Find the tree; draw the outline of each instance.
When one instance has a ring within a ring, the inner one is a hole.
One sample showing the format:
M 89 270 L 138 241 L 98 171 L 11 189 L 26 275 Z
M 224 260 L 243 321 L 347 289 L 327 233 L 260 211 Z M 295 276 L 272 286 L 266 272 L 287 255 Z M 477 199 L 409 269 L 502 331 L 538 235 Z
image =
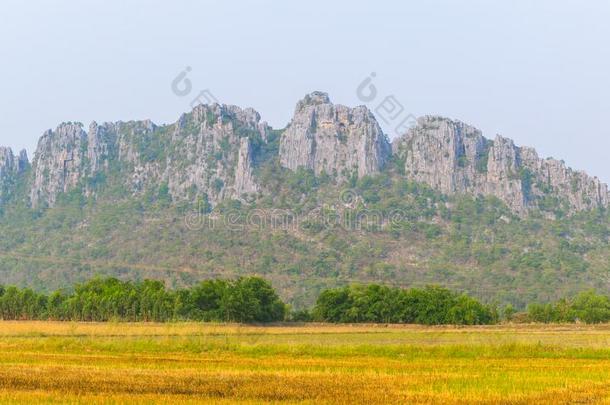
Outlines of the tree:
M 576 318 L 577 318 L 587 323 L 601 323 L 610 321 L 610 299 L 606 296 L 596 294 L 592 289 L 588 291 L 582 292 L 576 296 L 572 304 L 572 310 Z
M 347 287 L 339 289 L 331 289 L 323 291 L 319 296 L 313 311 L 313 318 L 319 321 L 332 322 L 345 322 L 345 312 L 349 309 L 351 305 L 349 302 L 349 289 Z
M 405 290 L 372 284 L 367 286 L 357 285 L 335 289 L 326 290 L 321 293 L 313 310 L 313 316 L 315 320 L 330 322 L 367 322 L 441 324 L 453 323 L 458 324 L 489 324 L 497 321 L 497 315 L 495 309 L 465 295 L 458 295 L 446 289 L 432 286 L 421 289 L 413 289 Z

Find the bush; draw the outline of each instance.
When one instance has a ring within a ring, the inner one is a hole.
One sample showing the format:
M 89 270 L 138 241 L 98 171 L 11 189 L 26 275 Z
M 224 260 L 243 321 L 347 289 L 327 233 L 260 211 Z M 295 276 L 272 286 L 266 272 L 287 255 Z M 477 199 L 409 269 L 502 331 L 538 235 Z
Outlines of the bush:
M 560 323 L 580 321 L 591 324 L 596 323 L 610 322 L 610 298 L 603 295 L 599 295 L 594 291 L 590 290 L 582 292 L 571 300 L 562 299 L 555 303 L 541 304 L 532 304 L 528 306 L 528 320 L 532 322 L 549 323 L 553 322 Z
M 576 296 L 572 304 L 572 309 L 574 316 L 578 319 L 587 323 L 602 323 L 610 321 L 610 300 L 608 296 L 598 295 L 593 291 L 585 291 Z
M 470 325 L 495 323 L 498 319 L 494 309 L 466 295 L 459 295 L 443 288 L 432 286 L 421 289 L 412 289 L 406 290 L 395 288 L 391 288 L 373 284 L 366 286 L 359 285 L 327 290 L 321 293 L 313 310 L 313 319 L 326 322 L 347 323 L 369 322 L 374 323 L 412 323 L 432 325 L 445 324 L 453 324 Z

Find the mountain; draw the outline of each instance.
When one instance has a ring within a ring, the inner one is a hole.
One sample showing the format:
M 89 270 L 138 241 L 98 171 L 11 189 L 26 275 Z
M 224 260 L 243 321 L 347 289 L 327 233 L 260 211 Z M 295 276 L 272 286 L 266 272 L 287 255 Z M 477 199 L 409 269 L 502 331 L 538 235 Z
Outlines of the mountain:
M 327 94 L 315 91 L 297 103 L 293 118 L 284 130 L 272 129 L 255 110 L 225 105 L 199 105 L 170 125 L 157 125 L 149 121 L 91 124 L 86 130 L 81 123 L 64 123 L 42 135 L 31 164 L 23 151 L 17 158 L 8 148 L 0 148 L 0 282 L 27 285 L 46 290 L 61 287 L 102 273 L 130 279 L 162 278 L 174 286 L 188 285 L 206 277 L 257 273 L 269 278 L 295 306 L 307 305 L 320 289 L 355 282 L 379 282 L 395 285 L 437 283 L 517 306 L 532 299 L 546 300 L 591 287 L 604 290 L 610 289 L 608 188 L 596 178 L 569 168 L 560 160 L 539 158 L 532 148 L 518 147 L 508 138 L 486 139 L 477 128 L 444 117 L 422 117 L 405 135 L 390 144 L 370 110 L 363 106 L 353 108 L 333 104 Z
M 477 128 L 441 117 L 421 117 L 410 131 L 391 145 L 371 112 L 364 106 L 353 108 L 332 104 L 327 94 L 316 91 L 298 102 L 292 121 L 279 137 L 279 161 L 282 166 L 294 171 L 301 167 L 313 171 L 316 175 L 327 174 L 339 183 L 354 175 L 361 177 L 381 172 L 393 156 L 404 163 L 403 177 L 424 183 L 445 194 L 495 195 L 517 213 L 524 214 L 535 208 L 550 212 L 557 210 L 569 213 L 609 206 L 608 188 L 596 178 L 569 168 L 560 160 L 539 158 L 534 149 L 515 146 L 512 140 L 497 135 L 493 141 L 485 138 Z M 112 165 L 125 179 L 125 186 L 134 194 L 140 193 L 152 186 L 165 185 L 174 201 L 193 201 L 204 195 L 214 204 L 226 199 L 242 199 L 262 191 L 253 175 L 255 148 L 268 146 L 271 129 L 255 110 L 217 104 L 199 106 L 173 124 L 159 127 L 149 121 L 122 123 L 91 124 L 87 133 L 79 123 L 62 124 L 54 131 L 49 130 L 41 137 L 34 159 L 30 199 L 32 207 L 53 206 L 58 195 L 79 187 L 87 197 L 95 193 L 95 183 L 110 173 Z M 8 170 L 14 172 L 18 165 L 9 150 L 3 149 Z
M 540 159 L 533 148 L 515 146 L 513 141 L 498 135 L 493 141 L 487 139 L 475 128 L 462 123 L 438 117 L 424 117 L 419 119 L 417 125 L 394 145 L 395 154 L 405 161 L 404 170 L 405 175 L 417 181 L 424 182 L 444 193 L 461 193 L 495 195 L 517 212 L 523 213 L 535 207 L 548 211 L 559 209 L 569 212 L 588 210 L 608 206 L 609 196 L 607 185 L 583 172 L 576 172 L 566 166 L 564 162 L 553 159 Z
M 174 200 L 189 200 L 205 194 L 213 202 L 231 198 L 239 198 L 244 194 L 258 192 L 252 176 L 252 154 L 253 142 L 266 143 L 270 128 L 260 120 L 260 115 L 251 109 L 243 110 L 234 106 L 200 105 L 171 125 L 159 127 L 149 121 L 107 123 L 100 125 L 92 123 L 87 134 L 79 123 L 62 124 L 54 131 L 48 130 L 39 141 L 33 164 L 33 178 L 30 195 L 32 207 L 54 205 L 59 194 L 78 188 L 86 195 L 95 195 L 96 184 L 112 173 L 123 176 L 125 188 L 135 195 L 162 184 Z
M 282 166 L 294 171 L 301 167 L 312 170 L 316 175 L 325 173 L 340 181 L 349 177 L 354 173 L 359 177 L 375 174 L 381 171 L 391 156 L 391 146 L 372 113 L 365 107 L 350 108 L 345 106 L 332 104 L 327 94 L 319 92 L 313 92 L 298 103 L 292 120 L 282 135 L 280 142 L 279 156 Z

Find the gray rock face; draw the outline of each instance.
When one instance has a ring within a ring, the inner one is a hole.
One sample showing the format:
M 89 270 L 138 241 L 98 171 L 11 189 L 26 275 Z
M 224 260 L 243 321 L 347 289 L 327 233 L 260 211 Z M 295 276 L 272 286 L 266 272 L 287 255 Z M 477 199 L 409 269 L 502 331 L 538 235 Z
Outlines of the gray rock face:
M 14 177 L 15 158 L 11 149 L 10 148 L 0 147 L 0 206 L 2 206 L 8 196 L 8 193 L 11 187 L 12 181 Z
M 313 170 L 317 175 L 324 172 L 338 179 L 345 179 L 355 172 L 360 177 L 378 172 L 384 167 L 391 153 L 391 147 L 372 113 L 364 106 L 353 108 L 332 104 L 326 93 L 314 92 L 298 102 L 293 119 L 282 136 L 280 143 L 280 164 L 294 171 L 300 167 Z
M 249 196 L 258 192 L 259 188 L 253 175 L 253 151 L 250 139 L 246 137 L 240 139 L 240 147 L 238 151 L 238 155 L 237 166 L 235 176 L 234 195 L 240 198 L 246 198 Z
M 30 165 L 28 155 L 26 150 L 25 149 L 20 151 L 18 159 L 18 164 L 17 169 L 19 173 L 23 173 L 24 172 L 28 169 Z
M 475 128 L 457 121 L 431 116 L 420 118 L 417 125 L 391 146 L 371 112 L 365 107 L 350 108 L 332 104 L 327 94 L 316 92 L 307 96 L 297 104 L 294 117 L 280 138 L 279 159 L 282 166 L 292 170 L 302 167 L 313 170 L 317 174 L 326 173 L 341 182 L 354 174 L 360 177 L 381 172 L 393 153 L 404 165 L 405 175 L 447 194 L 465 193 L 495 196 L 507 203 L 516 213 L 524 214 L 536 207 L 551 212 L 560 210 L 567 213 L 609 206 L 608 187 L 596 178 L 569 168 L 562 162 L 554 159 L 540 159 L 534 149 L 515 146 L 512 140 L 498 136 L 493 141 L 487 139 Z M 29 180 L 32 207 L 54 206 L 60 193 L 78 190 L 93 198 L 108 179 L 120 183 L 121 188 L 134 195 L 150 192 L 167 194 L 175 201 L 194 201 L 205 197 L 212 205 L 226 199 L 248 200 L 263 191 L 253 173 L 258 151 L 268 142 L 271 129 L 255 110 L 223 105 L 199 105 L 172 125 L 157 126 L 150 121 L 140 121 L 92 124 L 86 133 L 81 124 L 67 123 L 45 133 L 39 141 Z M 25 153 L 18 158 L 8 149 L 0 147 L 0 203 L 5 199 L 17 175 L 29 167 Z
M 57 127 L 55 131 L 48 130 L 39 140 L 33 163 L 33 178 L 30 196 L 33 208 L 45 204 L 51 206 L 55 203 L 57 195 L 73 189 L 83 178 L 86 167 L 83 151 L 87 149 L 87 135 L 80 124 L 64 123 Z
M 20 174 L 27 170 L 29 164 L 26 150 L 21 151 L 18 157 L 15 156 L 10 148 L 0 147 L 0 206 L 4 203 L 9 196 Z
M 80 187 L 87 196 L 95 194 L 95 183 L 114 167 L 123 180 L 127 189 L 136 194 L 165 185 L 173 200 L 191 200 L 206 195 L 210 202 L 215 203 L 226 198 L 240 199 L 259 190 L 253 175 L 253 151 L 251 142 L 255 137 L 258 142 L 265 142 L 270 128 L 260 120 L 260 115 L 252 109 L 243 110 L 238 107 L 214 104 L 196 106 L 191 113 L 185 114 L 175 124 L 159 127 L 148 121 L 107 123 L 99 125 L 93 122 L 87 134 L 80 125 L 62 124 L 54 131 L 47 131 L 40 140 L 34 162 L 34 177 L 30 194 L 33 206 L 45 205 L 54 206 L 58 194 Z
M 111 124 L 107 123 L 100 126 L 94 120 L 90 125 L 87 137 L 87 151 L 86 155 L 89 163 L 90 175 L 107 170 L 109 166 L 109 158 L 116 156 L 117 139 L 120 132 L 120 127 L 123 123 Z
M 225 198 L 241 199 L 246 194 L 258 192 L 258 188 L 253 178 L 253 165 L 251 141 L 256 138 L 265 142 L 270 128 L 262 122 L 259 114 L 251 109 L 240 109 L 239 107 L 214 104 L 197 106 L 190 115 L 182 117 L 178 127 L 174 128 L 171 141 L 176 147 L 176 152 L 168 160 L 163 177 L 167 179 L 171 195 L 175 198 L 188 198 L 189 190 L 195 189 L 206 194 L 210 202 L 216 203 Z
M 15 169 L 15 157 L 11 149 L 4 147 L 0 147 L 0 178 L 4 178 L 8 176 L 12 175 Z
M 404 161 L 405 175 L 417 181 L 423 182 L 446 194 L 465 193 L 497 196 L 515 211 L 522 214 L 535 207 L 549 208 L 549 204 L 568 212 L 572 212 L 608 206 L 609 198 L 607 186 L 594 177 L 590 177 L 583 172 L 575 172 L 563 163 L 554 159 L 540 159 L 533 149 L 515 146 L 512 140 L 498 136 L 492 141 L 483 137 L 480 131 L 460 122 L 438 117 L 427 116 L 419 119 L 418 124 L 393 144 L 394 153 Z

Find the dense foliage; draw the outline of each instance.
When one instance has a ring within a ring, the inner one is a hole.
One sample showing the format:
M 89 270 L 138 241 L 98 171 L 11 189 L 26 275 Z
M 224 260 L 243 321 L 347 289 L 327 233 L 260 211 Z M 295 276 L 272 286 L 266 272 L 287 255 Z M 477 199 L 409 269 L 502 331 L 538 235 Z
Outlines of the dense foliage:
M 373 284 L 366 286 L 352 286 L 324 291 L 319 297 L 312 314 L 314 319 L 327 322 L 356 323 L 360 322 L 381 323 L 401 323 L 435 325 L 446 324 L 473 325 L 496 323 L 498 316 L 494 307 L 486 305 L 464 294 L 460 295 L 443 288 L 431 286 L 421 289 L 407 289 L 391 288 Z
M 148 280 L 138 282 L 122 281 L 115 278 L 96 278 L 77 286 L 69 293 L 60 290 L 47 295 L 28 288 L 6 287 L 0 285 L 0 319 L 11 320 L 132 321 L 206 321 L 252 323 L 260 323 L 281 321 L 349 323 L 393 323 L 439 325 L 447 324 L 462 325 L 480 325 L 497 323 L 501 318 L 494 305 L 485 304 L 465 294 L 459 294 L 437 286 L 407 289 L 393 288 L 376 284 L 350 286 L 322 291 L 311 311 L 307 310 L 289 311 L 269 282 L 259 277 L 247 277 L 234 280 L 207 280 L 185 289 L 169 290 L 162 281 Z M 520 319 L 528 322 L 561 323 L 581 321 L 588 323 L 610 322 L 610 298 L 591 291 L 585 291 L 570 299 L 563 299 L 554 304 L 530 304 L 527 313 L 515 314 L 511 306 L 504 309 L 501 317 L 507 321 Z
M 533 322 L 552 323 L 561 323 L 581 321 L 587 323 L 601 323 L 610 322 L 610 297 L 597 294 L 593 291 L 582 292 L 572 299 L 562 299 L 554 303 L 542 304 L 532 304 L 528 306 L 527 311 L 528 319 Z
M 248 201 L 227 200 L 212 206 L 205 195 L 187 200 L 172 200 L 167 183 L 153 184 L 136 194 L 125 188 L 119 170 L 95 180 L 96 197 L 88 197 L 78 190 L 60 195 L 54 208 L 34 210 L 27 205 L 28 191 L 23 182 L 0 211 L 0 280 L 4 283 L 47 292 L 87 280 L 94 274 L 132 280 L 163 279 L 172 290 L 195 286 L 201 279 L 216 278 L 229 279 L 256 274 L 270 280 L 289 304 L 298 309 L 310 308 L 323 290 L 354 284 L 378 283 L 394 286 L 440 285 L 501 306 L 510 304 L 519 312 L 532 302 L 552 302 L 588 289 L 610 294 L 610 211 L 600 210 L 569 215 L 556 208 L 551 212 L 533 212 L 527 217 L 517 217 L 497 198 L 476 196 L 445 196 L 426 186 L 393 174 L 392 164 L 385 173 L 361 178 L 354 176 L 338 185 L 331 176 L 306 170 L 287 171 L 271 157 L 257 161 L 255 171 L 265 192 Z M 272 216 L 275 211 L 288 211 L 296 221 L 288 226 L 278 226 Z M 275 140 L 263 155 L 274 156 Z
M 150 280 L 139 282 L 126 282 L 113 278 L 97 278 L 76 287 L 73 292 L 68 294 L 58 291 L 47 295 L 28 289 L 19 289 L 15 287 L 0 287 L 0 318 L 7 320 L 24 320 L 39 319 L 89 321 L 155 321 L 182 320 L 248 322 L 269 322 L 284 320 L 286 308 L 270 284 L 261 278 L 251 277 L 238 279 L 233 281 L 213 280 L 204 281 L 191 288 L 173 291 L 167 290 L 162 282 Z

